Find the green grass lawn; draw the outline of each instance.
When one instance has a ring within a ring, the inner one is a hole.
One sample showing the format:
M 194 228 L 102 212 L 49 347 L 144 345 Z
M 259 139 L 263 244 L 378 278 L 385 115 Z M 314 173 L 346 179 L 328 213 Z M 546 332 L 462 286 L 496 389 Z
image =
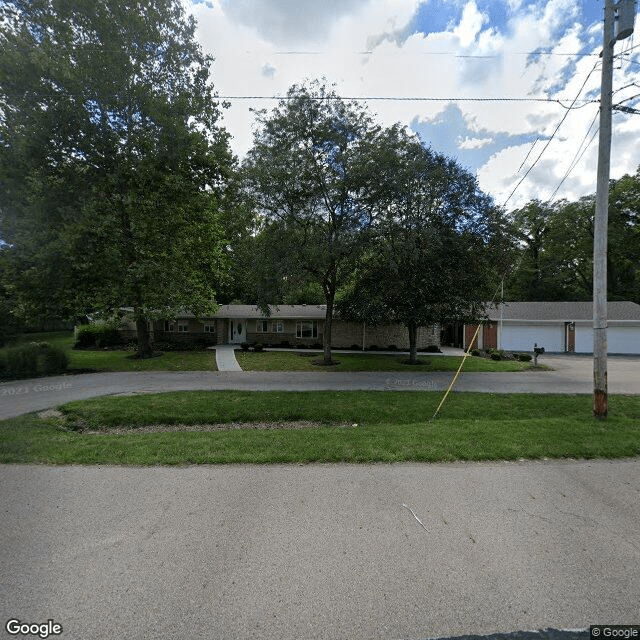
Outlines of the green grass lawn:
M 69 358 L 69 369 L 92 369 L 98 371 L 217 371 L 214 350 L 198 351 L 168 351 L 157 357 L 141 360 L 131 357 L 134 352 L 130 350 L 73 350 L 74 337 L 72 332 L 56 332 L 51 333 L 25 334 L 12 344 L 17 344 L 21 342 L 44 341 L 65 351 Z
M 102 398 L 70 403 L 60 408 L 64 417 L 43 420 L 32 414 L 0 422 L 0 463 L 167 465 L 225 463 L 392 462 L 556 458 L 616 458 L 640 455 L 640 396 L 609 396 L 610 418 L 600 422 L 591 417 L 592 396 L 453 393 L 436 420 L 429 421 L 443 394 L 434 392 L 209 392 L 185 392 Z M 196 424 L 312 420 L 323 424 L 319 428 L 263 430 L 251 429 L 138 433 L 136 426 L 159 424 Z M 123 434 L 109 433 L 112 428 L 125 426 L 129 431 Z
M 355 354 L 336 351 L 332 352 L 332 357 L 341 364 L 327 367 L 315 365 L 312 361 L 322 359 L 322 354 L 318 352 L 302 351 L 298 352 L 278 351 L 250 352 L 236 351 L 236 357 L 242 369 L 246 371 L 394 371 L 410 372 L 457 371 L 463 356 L 448 356 L 420 353 L 418 359 L 425 364 L 409 365 L 402 363 L 408 356 L 403 354 L 383 355 L 368 353 Z M 521 371 L 531 369 L 531 363 L 524 363 L 517 361 L 495 361 L 484 358 L 470 356 L 466 359 L 464 370 L 469 372 L 486 371 Z
M 340 371 L 344 372 L 359 371 L 395 371 L 410 372 L 457 371 L 462 358 L 421 353 L 418 359 L 425 364 L 407 365 L 402 362 L 408 356 L 403 354 L 383 355 L 371 353 L 345 353 L 338 351 L 333 352 L 333 356 L 340 364 L 328 367 L 320 366 L 312 362 L 322 357 L 320 352 L 304 350 L 290 352 L 286 351 L 244 352 L 236 350 L 236 358 L 244 371 L 316 371 L 323 372 Z M 122 371 L 216 371 L 215 351 L 169 351 L 158 357 L 142 360 L 132 358 L 133 351 L 123 350 L 76 350 L 72 348 L 74 341 L 72 331 L 49 333 L 27 334 L 17 339 L 13 344 L 34 341 L 45 341 L 64 350 L 69 356 L 69 370 Z M 516 372 L 530 369 L 533 365 L 516 361 L 494 361 L 486 358 L 468 357 L 463 370 L 470 372 L 481 371 L 497 371 Z

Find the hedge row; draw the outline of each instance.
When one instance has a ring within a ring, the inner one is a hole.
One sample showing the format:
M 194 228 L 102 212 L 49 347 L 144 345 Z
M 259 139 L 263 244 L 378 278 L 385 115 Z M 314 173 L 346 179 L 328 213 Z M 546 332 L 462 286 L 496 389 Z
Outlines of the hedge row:
M 89 348 L 94 347 L 101 348 L 114 346 L 122 344 L 123 341 L 118 330 L 113 325 L 107 324 L 89 324 L 80 326 L 76 331 L 76 340 L 73 348 Z
M 63 350 L 43 342 L 39 343 L 33 342 L 25 344 L 0 350 L 0 379 L 10 380 L 42 376 L 48 376 L 63 373 L 68 368 L 68 359 Z

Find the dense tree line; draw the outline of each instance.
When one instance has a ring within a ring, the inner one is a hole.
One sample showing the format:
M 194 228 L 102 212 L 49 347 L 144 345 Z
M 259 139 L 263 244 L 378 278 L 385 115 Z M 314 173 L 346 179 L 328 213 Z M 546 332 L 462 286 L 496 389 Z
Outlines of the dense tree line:
M 476 179 L 455 161 L 427 147 L 403 126 L 381 127 L 364 106 L 342 100 L 323 81 L 296 85 L 272 111 L 258 111 L 254 145 L 240 166 L 229 152 L 227 132 L 219 125 L 220 107 L 209 79 L 211 61 L 194 41 L 195 22 L 185 16 L 180 0 L 93 0 L 8 0 L 1 7 L 0 72 L 0 318 L 9 321 L 56 317 L 72 320 L 97 311 L 109 314 L 131 306 L 138 328 L 140 354 L 149 355 L 148 320 L 190 308 L 197 316 L 212 311 L 217 303 L 326 303 L 324 361 L 331 363 L 331 323 L 334 313 L 373 324 L 391 320 L 406 325 L 414 359 L 417 327 L 437 322 L 477 318 L 511 265 L 519 264 L 508 280 L 509 294 L 520 299 L 582 298 L 590 282 L 589 232 L 591 199 L 550 206 L 534 202 L 507 218 L 479 188 Z M 637 298 L 637 177 L 624 178 L 613 185 L 611 217 L 616 242 L 610 274 L 617 296 Z
M 515 268 L 506 280 L 505 297 L 512 300 L 551 301 L 561 300 L 572 301 L 593 299 L 593 224 L 595 209 L 595 196 L 586 196 L 574 202 L 564 201 L 550 204 L 533 201 L 511 214 L 511 231 L 516 247 L 512 260 Z M 640 168 L 635 174 L 611 181 L 609 197 L 608 254 L 607 266 L 608 276 L 608 297 L 612 300 L 628 300 L 640 302 Z

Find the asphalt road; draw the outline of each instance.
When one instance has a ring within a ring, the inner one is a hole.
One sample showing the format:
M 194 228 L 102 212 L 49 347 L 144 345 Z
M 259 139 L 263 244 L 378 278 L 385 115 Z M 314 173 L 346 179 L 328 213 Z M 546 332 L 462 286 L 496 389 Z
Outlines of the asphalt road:
M 33 411 L 51 408 L 69 401 L 107 395 L 158 392 L 176 390 L 231 389 L 254 390 L 368 390 L 377 389 L 400 390 L 445 390 L 451 382 L 453 375 L 449 373 L 386 372 L 382 373 L 294 372 L 117 372 L 62 376 L 4 383 L 0 383 L 0 420 Z M 537 371 L 513 373 L 462 373 L 454 389 L 462 391 L 484 391 L 496 393 L 528 392 L 533 393 L 593 393 L 592 358 L 585 356 L 561 356 L 547 355 L 539 361 L 552 367 L 554 371 Z M 608 364 L 609 393 L 640 394 L 640 356 L 610 356 Z
M 638 624 L 640 620 L 640 460 L 463 464 L 240 466 L 161 468 L 0 466 L 1 601 L 4 618 L 39 623 L 52 619 L 63 627 L 63 640 L 228 638 L 295 639 L 413 639 L 546 628 L 583 629 L 592 624 Z

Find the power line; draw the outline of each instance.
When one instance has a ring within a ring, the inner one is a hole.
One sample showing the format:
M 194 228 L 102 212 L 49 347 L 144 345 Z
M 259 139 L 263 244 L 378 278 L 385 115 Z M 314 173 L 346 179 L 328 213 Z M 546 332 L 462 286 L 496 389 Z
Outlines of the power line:
M 566 112 L 537 158 L 527 170 L 524 175 L 516 185 L 509 196 L 503 204 L 504 208 L 527 177 L 532 170 L 540 160 L 569 114 L 573 106 L 577 101 L 592 74 L 598 66 L 599 62 L 597 60 L 584 81 L 570 107 Z
M 591 139 L 583 149 L 583 145 L 589 135 L 593 126 L 598 118 L 599 112 L 597 112 L 593 119 L 573 159 L 570 164 L 568 169 L 560 182 L 552 194 L 547 201 L 549 203 L 551 202 L 567 178 L 580 161 L 587 150 L 593 142 L 599 131 L 599 127 L 596 127 L 595 131 Z
M 409 102 L 413 101 L 420 102 L 525 102 L 556 103 L 566 109 L 570 109 L 578 102 L 584 105 L 598 101 L 589 99 L 573 100 L 570 107 L 564 106 L 563 101 L 569 101 L 569 98 L 548 98 L 532 97 L 528 98 L 506 97 L 449 97 L 389 96 L 357 96 L 353 97 L 339 96 L 326 96 L 322 97 L 306 96 L 307 99 L 316 101 L 333 100 L 358 101 L 404 101 Z M 215 96 L 219 100 L 296 100 L 299 95 L 287 95 L 283 96 L 273 95 L 234 95 L 230 96 Z

